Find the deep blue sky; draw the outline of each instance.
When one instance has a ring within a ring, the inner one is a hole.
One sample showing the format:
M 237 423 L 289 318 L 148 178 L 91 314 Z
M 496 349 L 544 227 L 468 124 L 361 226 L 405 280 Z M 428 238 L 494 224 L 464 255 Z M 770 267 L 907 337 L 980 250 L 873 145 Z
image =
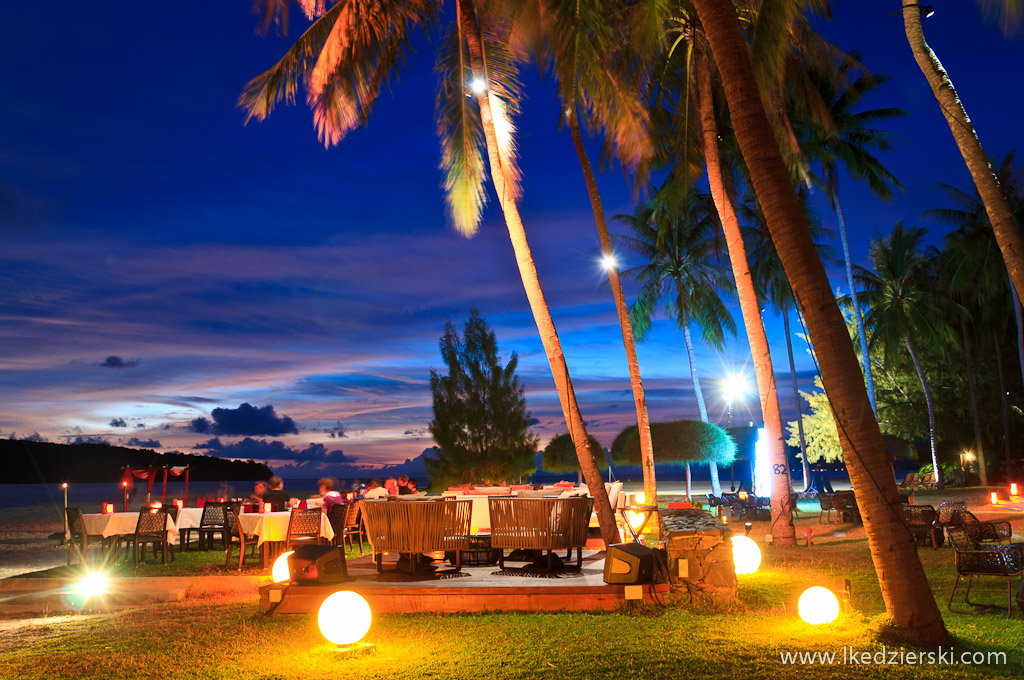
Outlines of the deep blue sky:
M 247 1 L 212 3 L 5 3 L 0 12 L 0 54 L 5 65 L 0 130 L 0 434 L 63 441 L 86 437 L 188 449 L 213 437 L 188 431 L 189 420 L 211 417 L 212 409 L 272 405 L 277 419 L 293 418 L 298 434 L 254 427 L 250 441 L 226 432 L 218 438 L 221 454 L 320 463 L 329 450 L 366 464 L 402 461 L 430 445 L 429 369 L 442 366 L 436 343 L 447 318 L 461 324 L 475 302 L 496 331 L 503 355 L 516 350 L 538 432 L 545 440 L 565 428 L 499 212 L 491 201 L 479 235 L 467 241 L 445 224 L 433 113 L 433 50 L 425 39 L 368 124 L 328 151 L 317 142 L 306 106 L 280 107 L 266 123 L 245 125 L 234 103 L 244 83 L 276 61 L 290 42 L 257 36 Z M 528 98 L 518 125 L 524 188 L 522 214 L 588 425 L 605 445 L 634 417 L 624 357 L 611 299 L 595 261 L 596 234 L 568 133 L 558 131 L 555 91 L 527 67 L 523 76 Z M 868 67 L 892 77 L 867 105 L 905 107 L 913 115 L 889 127 L 904 138 L 886 160 L 907 191 L 887 206 L 847 179 L 842 193 L 857 262 L 864 265 L 871 236 L 901 220 L 930 227 L 936 244 L 945 228 L 922 221 L 921 211 L 946 204 L 939 181 L 970 189 L 970 179 L 903 35 L 898 2 L 847 2 L 820 29 L 843 49 L 860 49 Z M 937 3 L 937 13 L 925 23 L 928 38 L 951 75 L 988 151 L 999 158 L 1019 143 L 1021 37 L 1005 38 L 971 2 Z M 663 319 L 639 354 L 653 420 L 696 414 L 681 335 Z M 748 363 L 742 331 L 723 357 L 701 348 L 698 361 L 713 417 L 724 418 L 716 382 L 727 372 Z M 608 214 L 630 212 L 635 203 L 620 171 L 598 177 Z M 784 417 L 792 417 L 784 339 L 779 320 L 768 318 L 768 329 L 779 374 Z M 810 358 L 798 348 L 798 372 L 808 388 Z M 819 199 L 823 223 L 834 228 L 834 220 Z M 282 441 L 272 454 L 258 442 Z M 833 284 L 845 290 L 845 279 L 835 270 Z M 347 436 L 330 436 L 341 422 Z

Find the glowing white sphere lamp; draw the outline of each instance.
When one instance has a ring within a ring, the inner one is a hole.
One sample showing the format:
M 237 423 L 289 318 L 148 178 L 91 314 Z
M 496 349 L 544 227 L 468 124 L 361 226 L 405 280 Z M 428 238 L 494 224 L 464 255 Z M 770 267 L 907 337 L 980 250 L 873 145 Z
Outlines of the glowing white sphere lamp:
M 814 586 L 804 591 L 798 602 L 798 611 L 801 618 L 810 625 L 819 625 L 833 622 L 838 616 L 840 607 L 837 597 L 828 589 L 818 586 Z
M 756 542 L 746 536 L 733 536 L 731 540 L 733 544 L 733 554 L 735 573 L 739 575 L 753 574 L 757 571 L 761 563 L 762 558 L 760 549 Z
M 290 580 L 290 572 L 288 564 L 288 557 L 294 553 L 294 551 L 288 551 L 281 554 L 275 561 L 272 567 L 272 578 L 274 583 L 282 583 Z
M 369 605 L 363 597 L 353 591 L 339 591 L 328 596 L 321 605 L 318 614 L 318 626 L 323 636 L 329 641 L 337 645 L 350 645 L 356 643 L 365 636 L 371 625 L 372 615 Z

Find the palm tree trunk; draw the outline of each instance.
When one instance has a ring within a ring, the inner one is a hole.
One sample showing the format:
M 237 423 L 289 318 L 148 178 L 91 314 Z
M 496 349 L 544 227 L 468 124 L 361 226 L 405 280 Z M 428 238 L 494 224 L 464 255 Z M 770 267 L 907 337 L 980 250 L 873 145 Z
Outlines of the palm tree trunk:
M 848 284 L 850 290 L 852 306 L 861 347 L 863 366 L 868 396 L 871 407 L 877 418 L 877 408 L 874 389 L 873 376 L 870 361 L 870 357 L 862 313 L 858 302 L 856 288 L 854 284 L 851 259 L 844 216 L 838 196 L 834 196 L 834 201 L 840 232 Z
M 804 430 L 802 422 L 802 404 L 798 388 L 789 319 L 789 307 L 784 307 L 782 311 L 787 347 L 794 402 L 796 409 L 796 418 L 802 461 L 803 485 L 805 492 L 810 484 L 810 470 L 807 452 Z
M 782 545 L 795 545 L 795 528 L 792 522 L 792 483 L 785 448 L 775 378 L 767 339 L 738 221 L 730 198 L 726 192 L 718 150 L 718 133 L 715 118 L 708 61 L 702 50 L 696 50 L 699 102 L 701 114 L 703 144 L 711 194 L 722 225 L 754 366 L 764 424 L 768 434 L 769 456 L 774 473 L 771 483 L 771 506 L 772 522 L 770 532 L 774 540 Z
M 692 340 L 688 324 L 683 322 L 683 333 L 691 375 L 701 421 L 707 423 L 709 419 L 697 371 L 696 363 Z M 712 488 L 712 493 L 717 496 L 721 496 L 721 488 L 716 460 L 708 461 Z M 682 286 L 677 279 L 677 288 Z
M 656 506 L 657 500 L 655 469 L 652 440 L 644 390 L 640 374 L 633 332 L 617 266 L 612 264 L 607 269 L 625 349 L 637 420 L 646 504 Z M 575 110 L 568 117 L 568 123 L 576 152 L 583 173 L 605 262 L 613 261 L 613 251 L 601 200 L 592 166 L 586 153 Z
M 620 541 L 608 495 L 600 492 L 604 487 L 603 481 L 574 393 L 565 359 L 551 315 L 544 297 L 518 208 L 506 192 L 504 172 L 499 156 L 496 134 L 487 90 L 476 96 L 487 148 L 491 176 L 502 209 L 527 297 L 548 359 L 561 405 L 583 474 L 592 493 L 602 536 L 607 545 Z M 486 82 L 481 37 L 472 0 L 459 0 L 459 19 L 462 23 L 474 78 Z
M 1024 323 L 1022 323 L 1021 306 L 1012 281 L 1010 282 L 1011 292 L 1011 303 L 1014 308 L 1017 332 L 1019 362 L 1022 375 L 1022 380 L 1024 380 Z
M 998 331 L 994 331 L 993 335 L 995 347 L 1001 404 L 1003 432 L 1004 460 L 1005 472 L 1009 472 L 1011 464 L 1009 430 L 1008 407 L 1007 393 L 1004 372 L 1001 343 Z
M 937 443 L 933 401 L 931 396 L 930 389 L 917 354 L 908 335 L 904 335 L 904 341 L 913 361 L 918 377 L 923 389 L 927 408 L 929 424 L 930 448 L 934 475 L 938 489 L 944 489 L 944 482 L 940 467 L 937 460 Z
M 929 84 L 951 131 L 984 205 L 1016 291 L 1024 290 L 1024 238 L 1016 224 L 1007 199 L 963 105 L 947 73 L 925 39 L 921 22 L 920 6 L 916 3 L 902 4 L 906 35 L 916 61 Z M 1015 294 L 1014 298 L 1019 304 L 1019 299 Z
M 967 320 L 961 315 L 961 328 L 964 346 L 966 368 L 968 376 L 969 391 L 977 455 L 981 486 L 988 485 L 980 422 L 976 396 L 976 381 L 973 366 Z
M 917 645 L 948 644 L 949 637 L 917 553 L 917 547 L 905 523 L 890 460 L 868 400 L 861 370 L 844 320 L 836 302 L 761 102 L 745 40 L 733 4 L 728 0 L 692 0 L 723 78 L 731 121 L 769 227 L 819 361 L 824 387 L 831 401 L 842 448 L 864 524 L 882 595 L 894 625 L 904 630 Z

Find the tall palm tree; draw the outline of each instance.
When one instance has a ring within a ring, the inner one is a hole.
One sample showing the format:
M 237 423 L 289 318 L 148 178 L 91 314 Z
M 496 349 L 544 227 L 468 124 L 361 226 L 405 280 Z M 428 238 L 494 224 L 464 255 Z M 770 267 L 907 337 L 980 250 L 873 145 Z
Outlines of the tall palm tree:
M 696 400 L 701 421 L 710 422 L 699 378 L 690 326 L 697 326 L 705 343 L 718 351 L 723 351 L 726 333 L 736 335 L 735 323 L 719 293 L 734 290 L 727 271 L 722 264 L 715 210 L 709 196 L 700 192 L 692 185 L 686 189 L 670 180 L 651 199 L 638 205 L 633 215 L 618 215 L 616 219 L 630 226 L 634 236 L 613 235 L 615 242 L 639 255 L 644 263 L 622 272 L 642 285 L 630 313 L 639 341 L 643 342 L 649 331 L 658 305 L 665 303 L 665 316 L 675 320 L 677 329 L 682 330 Z M 721 495 L 717 464 L 710 460 L 709 465 L 713 494 Z
M 1018 331 L 1018 349 L 1024 346 L 1021 339 L 1020 307 L 1006 273 L 1006 267 L 979 192 L 969 193 L 948 185 L 940 185 L 956 207 L 930 210 L 924 214 L 955 226 L 955 230 L 946 236 L 943 263 L 950 290 L 955 297 L 973 311 L 976 324 L 992 330 L 999 373 L 1005 464 L 1010 465 L 1009 420 L 1002 356 L 1002 338 L 1006 330 L 1007 303 L 1015 308 Z M 997 166 L 997 175 L 1000 185 L 1017 219 L 1024 219 L 1024 165 L 1017 166 L 1015 153 L 1011 150 Z M 968 372 L 977 449 L 983 485 L 986 479 L 978 413 L 974 397 L 973 369 L 968 362 Z M 961 317 L 966 359 L 970 362 L 969 340 L 966 317 Z
M 937 440 L 934 408 L 930 387 L 922 367 L 916 345 L 923 341 L 939 348 L 950 339 L 950 330 L 942 318 L 941 311 L 945 302 L 935 288 L 935 274 L 931 262 L 920 249 L 926 231 L 921 228 L 906 228 L 899 221 L 888 238 L 877 237 L 872 243 L 870 253 L 874 272 L 857 266 L 855 275 L 869 309 L 866 322 L 872 331 L 870 344 L 881 348 L 885 362 L 890 365 L 905 347 L 913 362 L 924 392 L 928 412 L 930 449 L 935 477 L 939 490 L 945 485 L 937 458 Z
M 915 543 L 902 517 L 899 494 L 882 437 L 869 402 L 860 366 L 844 321 L 795 194 L 785 162 L 763 107 L 747 43 L 734 6 L 729 0 L 692 0 L 720 72 L 732 125 L 774 241 L 806 324 L 821 369 L 823 385 L 833 407 L 842 449 L 858 503 L 865 520 L 865 530 L 885 604 L 894 624 L 918 644 L 947 643 L 949 638 L 920 561 Z M 774 6 L 783 22 L 810 3 L 793 0 Z M 763 32 L 779 33 L 778 27 L 764 24 Z
M 585 429 L 558 336 L 545 299 L 516 203 L 519 171 L 515 162 L 513 129 L 509 115 L 517 106 L 516 58 L 511 54 L 506 27 L 499 19 L 478 13 L 474 0 L 458 0 L 456 24 L 448 29 L 448 60 L 442 62 L 439 113 L 448 208 L 457 229 L 467 234 L 475 232 L 485 200 L 483 148 L 526 292 L 550 366 L 565 419 L 574 442 L 585 479 L 591 488 L 602 488 L 603 481 Z M 305 84 L 318 135 L 325 145 L 335 144 L 366 119 L 383 85 L 403 61 L 413 30 L 436 27 L 440 16 L 440 2 L 421 0 L 383 4 L 370 0 L 346 0 L 327 9 L 324 0 L 303 0 L 299 3 L 314 22 L 276 65 L 248 83 L 238 102 L 249 118 L 264 119 L 282 99 L 293 102 L 301 80 Z M 264 31 L 275 23 L 287 24 L 289 0 L 254 0 Z M 602 535 L 606 543 L 618 542 L 617 528 L 607 495 L 595 494 L 595 504 Z
M 646 503 L 657 505 L 654 458 L 646 400 L 637 358 L 634 335 L 594 171 L 584 144 L 580 119 L 591 131 L 603 130 L 606 144 L 625 167 L 635 168 L 649 159 L 652 147 L 648 129 L 649 115 L 637 83 L 637 70 L 628 67 L 638 62 L 631 55 L 629 42 L 623 43 L 612 22 L 613 12 L 622 9 L 621 3 L 598 0 L 540 0 L 532 3 L 509 2 L 515 23 L 513 34 L 522 44 L 523 51 L 536 53 L 539 59 L 549 63 L 558 85 L 560 104 L 582 172 L 612 292 L 625 349 L 638 426 Z
M 786 339 L 792 390 L 797 416 L 798 439 L 800 443 L 804 490 L 810 485 L 810 470 L 803 427 L 802 404 L 797 381 L 789 317 L 790 310 L 796 306 L 795 298 L 770 234 L 761 208 L 753 192 L 748 192 L 744 200 L 738 207 L 738 213 L 747 225 L 745 241 L 751 245 L 751 256 L 754 281 L 760 295 L 782 317 Z M 822 227 L 810 204 L 808 191 L 802 185 L 797 188 L 797 194 L 818 249 L 819 257 L 824 261 L 834 261 L 832 248 L 821 242 L 834 235 L 831 231 Z
M 1013 211 L 977 135 L 972 122 L 948 74 L 925 39 L 921 18 L 921 4 L 910 0 L 900 0 L 907 38 L 917 63 L 929 84 L 966 164 L 983 203 L 1008 269 L 1010 279 L 1015 290 L 1018 308 L 1021 303 L 1020 296 L 1024 290 L 1024 235 L 1014 219 Z M 1004 32 L 1008 33 L 1016 29 L 1024 12 L 1024 3 L 1020 0 L 979 0 L 985 10 L 999 14 Z
M 769 346 L 739 224 L 733 204 L 733 197 L 726 185 L 719 148 L 719 135 L 712 90 L 710 60 L 704 49 L 694 49 L 694 56 L 703 148 L 710 189 L 723 229 L 753 362 L 765 429 L 768 433 L 768 446 L 772 469 L 777 472 L 772 476 L 772 533 L 774 540 L 784 545 L 795 543 L 795 528 L 792 522 L 793 499 L 791 475 L 785 448 L 777 389 Z
M 830 128 L 808 121 L 798 125 L 801 151 L 820 166 L 819 184 L 823 186 L 830 205 L 836 213 L 853 313 L 861 346 L 863 365 L 869 401 L 877 414 L 871 365 L 863 319 L 853 279 L 853 271 L 844 215 L 839 197 L 840 181 L 838 166 L 842 164 L 850 176 L 866 181 L 873 193 L 888 203 L 892 197 L 892 187 L 902 188 L 893 176 L 871 152 L 892 150 L 891 134 L 873 127 L 878 123 L 909 114 L 902 108 L 886 108 L 856 111 L 864 96 L 873 91 L 888 78 L 864 72 L 857 73 L 851 60 L 844 60 L 837 64 L 827 64 L 828 72 L 822 74 L 822 65 L 813 65 L 810 76 L 828 106 Z

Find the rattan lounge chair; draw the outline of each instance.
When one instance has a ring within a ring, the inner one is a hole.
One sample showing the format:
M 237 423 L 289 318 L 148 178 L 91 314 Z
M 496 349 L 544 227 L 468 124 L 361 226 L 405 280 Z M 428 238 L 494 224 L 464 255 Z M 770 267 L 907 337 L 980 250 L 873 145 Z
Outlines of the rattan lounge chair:
M 936 524 L 938 513 L 932 505 L 913 505 L 904 503 L 902 507 L 907 524 L 911 534 L 919 544 L 923 541 L 931 542 L 933 549 L 939 549 L 945 542 L 942 527 Z
M 821 492 L 816 495 L 820 506 L 819 521 L 820 525 L 823 514 L 825 516 L 828 523 L 832 523 L 831 515 L 835 508 L 832 498 L 828 493 Z
M 442 551 L 453 553 L 456 570 L 461 570 L 461 552 L 470 548 L 469 538 L 472 512 L 472 500 L 456 498 L 404 501 L 393 498 L 362 501 L 362 510 L 367 537 L 373 552 L 373 556 L 378 572 L 382 571 L 382 557 L 384 553 L 397 553 L 407 558 L 410 572 L 415 572 L 419 554 Z
M 1005 541 L 1010 544 L 1013 534 L 1010 522 L 1003 520 L 997 520 L 981 521 L 969 511 L 964 510 L 958 513 L 962 521 L 962 525 L 974 540 L 980 543 L 985 542 L 1000 542 Z

